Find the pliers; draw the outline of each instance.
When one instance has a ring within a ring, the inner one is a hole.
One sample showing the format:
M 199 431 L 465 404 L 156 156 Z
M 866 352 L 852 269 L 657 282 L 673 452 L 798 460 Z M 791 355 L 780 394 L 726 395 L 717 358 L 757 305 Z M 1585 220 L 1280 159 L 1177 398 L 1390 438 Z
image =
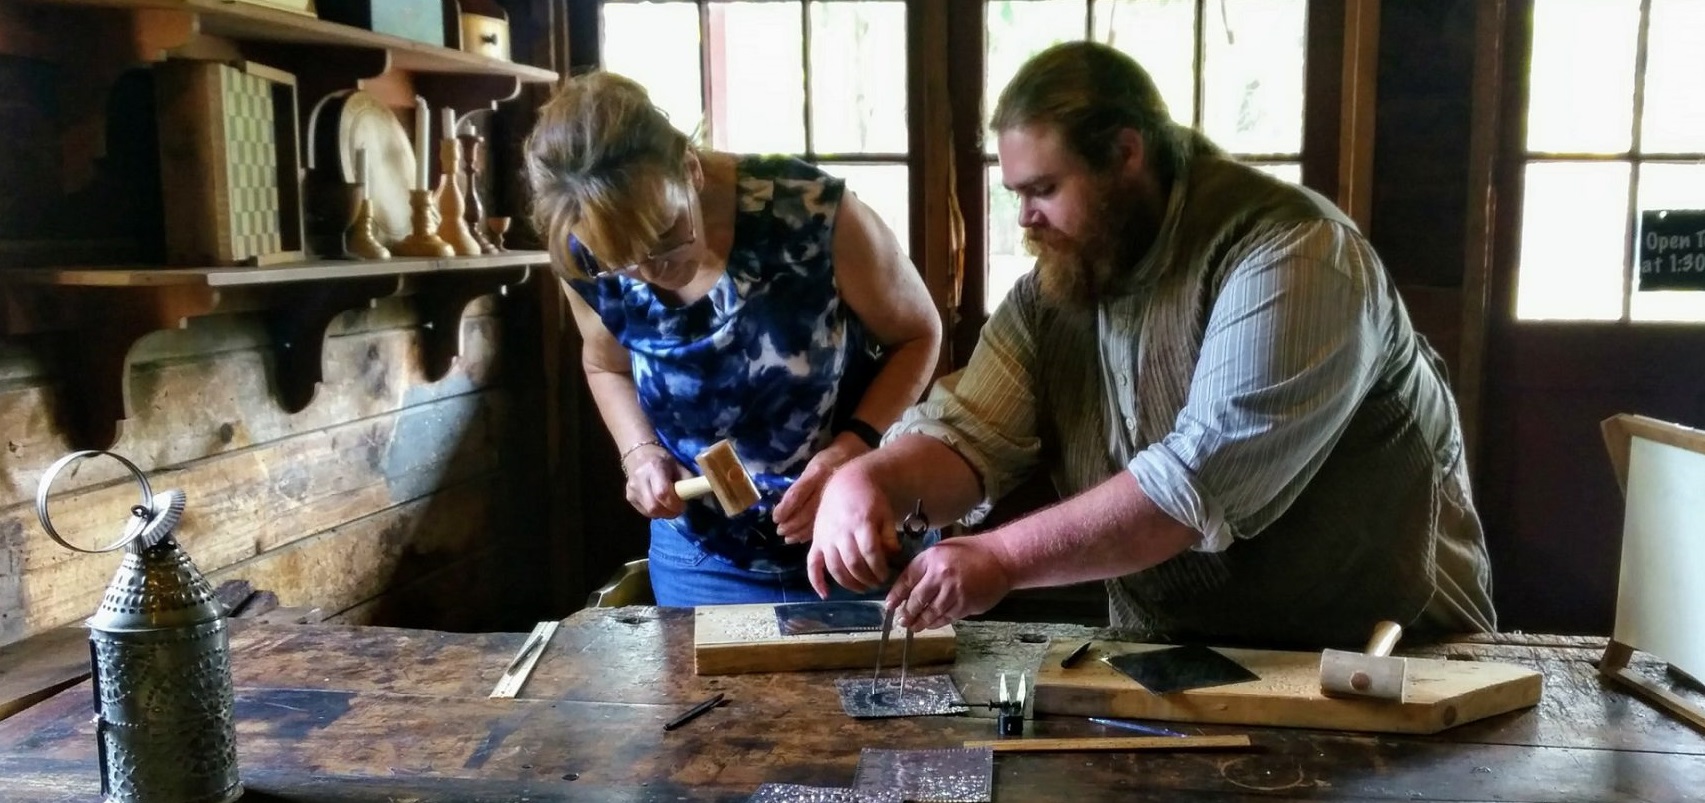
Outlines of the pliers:
M 902 553 L 909 546 L 920 543 L 928 528 L 928 521 L 922 510 L 921 498 L 916 501 L 913 511 L 904 518 L 900 525 L 900 535 L 902 542 Z M 884 614 L 871 690 L 874 697 L 878 681 L 881 675 L 883 654 L 894 624 L 895 612 L 894 608 L 888 608 Z M 899 697 L 903 699 L 909 666 L 909 652 L 913 637 L 913 631 L 908 626 L 905 631 L 900 668 Z

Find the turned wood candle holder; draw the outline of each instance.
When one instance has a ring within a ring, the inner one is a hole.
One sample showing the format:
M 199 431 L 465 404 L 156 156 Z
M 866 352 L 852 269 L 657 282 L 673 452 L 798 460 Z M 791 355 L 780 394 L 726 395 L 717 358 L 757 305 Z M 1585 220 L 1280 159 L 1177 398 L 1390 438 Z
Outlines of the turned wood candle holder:
M 480 255 L 483 251 L 481 244 L 473 236 L 464 217 L 464 197 L 461 185 L 461 147 L 456 138 L 450 137 L 441 141 L 440 153 L 441 163 L 441 179 L 436 194 L 436 206 L 439 218 L 436 233 L 441 240 L 451 246 L 457 255 Z
M 433 232 L 433 208 L 431 195 L 426 189 L 410 191 L 411 217 L 412 231 L 410 235 L 393 246 L 392 251 L 397 255 L 415 257 L 450 257 L 455 255 L 455 249 Z

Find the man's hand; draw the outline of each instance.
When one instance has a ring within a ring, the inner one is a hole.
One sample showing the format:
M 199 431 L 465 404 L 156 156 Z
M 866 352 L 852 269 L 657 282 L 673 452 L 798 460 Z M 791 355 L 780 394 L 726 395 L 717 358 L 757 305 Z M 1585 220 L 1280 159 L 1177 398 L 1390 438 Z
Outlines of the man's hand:
M 871 451 L 867 445 L 852 434 L 842 433 L 811 459 L 804 471 L 785 493 L 773 512 L 778 534 L 788 543 L 801 543 L 812 540 L 822 491 L 829 479 L 841 466 L 858 456 Z
M 690 473 L 665 450 L 659 447 L 648 447 L 632 458 L 626 485 L 626 498 L 638 512 L 651 519 L 672 518 L 682 515 L 685 503 L 674 490 L 674 481 L 689 477 Z
M 852 592 L 861 593 L 880 587 L 889 577 L 888 560 L 900 550 L 893 511 L 887 496 L 863 467 L 869 461 L 856 461 L 834 473 L 824 488 L 816 516 L 813 539 L 807 562 L 811 584 L 819 596 L 826 599 L 829 595 L 829 577 Z
M 1012 590 L 1012 582 L 1005 568 L 981 536 L 966 536 L 942 541 L 918 554 L 896 581 L 887 598 L 887 607 L 896 611 L 896 620 L 903 626 L 913 630 L 934 629 L 990 609 Z

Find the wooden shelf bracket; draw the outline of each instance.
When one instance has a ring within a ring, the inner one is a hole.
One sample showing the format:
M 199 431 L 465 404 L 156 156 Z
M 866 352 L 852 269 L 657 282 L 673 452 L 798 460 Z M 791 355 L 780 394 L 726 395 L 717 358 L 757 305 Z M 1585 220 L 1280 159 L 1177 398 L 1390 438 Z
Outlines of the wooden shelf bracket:
M 531 268 L 522 267 L 499 271 L 425 274 L 408 277 L 408 281 L 416 300 L 423 327 L 421 351 L 424 379 L 435 383 L 447 375 L 462 352 L 462 317 L 465 310 L 475 299 L 492 294 L 506 295 L 508 287 L 523 285 L 530 278 Z
M 269 289 L 270 303 L 263 315 L 266 328 L 271 337 L 275 361 L 274 380 L 279 403 L 287 413 L 295 414 L 307 408 L 316 396 L 324 377 L 323 354 L 326 336 L 333 319 L 346 312 L 367 307 L 376 299 L 395 294 L 402 284 L 399 277 L 378 276 L 332 282 L 305 282 L 279 285 Z

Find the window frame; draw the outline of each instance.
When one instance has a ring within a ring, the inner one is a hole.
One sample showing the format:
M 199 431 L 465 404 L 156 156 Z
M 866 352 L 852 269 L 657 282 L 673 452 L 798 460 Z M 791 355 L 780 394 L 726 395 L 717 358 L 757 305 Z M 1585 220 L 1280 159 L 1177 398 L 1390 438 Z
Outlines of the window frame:
M 908 152 L 904 161 L 884 162 L 867 159 L 878 154 L 832 155 L 820 163 L 905 164 L 909 169 L 909 252 L 929 287 L 946 329 L 938 374 L 964 365 L 990 312 L 983 297 L 987 279 L 986 229 L 988 212 L 983 191 L 985 158 L 982 122 L 986 0 L 906 0 Z M 1303 141 L 1300 156 L 1303 183 L 1333 200 L 1366 232 L 1370 223 L 1375 92 L 1379 27 L 1379 0 L 1307 0 Z M 575 73 L 601 64 L 601 7 L 606 3 L 640 2 L 636 0 L 602 0 L 592 3 L 568 3 L 568 59 Z M 713 0 L 672 0 L 699 6 L 702 36 Z M 807 142 L 810 146 L 809 56 L 801 77 L 806 83 Z M 809 37 L 809 0 L 757 0 L 800 3 L 802 23 Z M 1092 34 L 1094 0 L 1090 0 L 1085 32 Z M 707 93 L 710 67 L 701 63 Z M 815 0 L 819 2 L 855 2 L 859 0 Z
M 1376 76 L 1379 27 L 1378 0 L 1306 0 L 1303 139 L 1297 161 L 1301 164 L 1302 183 L 1330 198 L 1366 233 L 1370 224 Z M 956 0 L 951 7 L 962 16 L 954 20 L 954 31 L 974 30 L 975 36 L 958 35 L 948 47 L 952 64 L 956 161 L 978 168 L 958 171 L 955 191 L 963 209 L 963 273 L 953 290 L 956 314 L 948 320 L 948 365 L 954 369 L 966 363 L 991 312 L 985 300 L 988 275 L 986 234 L 988 213 L 984 188 L 985 151 L 981 103 L 984 96 L 986 0 Z M 1204 30 L 1200 22 L 1207 0 L 1196 0 L 1197 21 L 1195 70 L 1197 87 L 1192 119 L 1200 119 Z M 1092 37 L 1096 0 L 1087 0 L 1085 30 Z M 968 11 L 975 14 L 974 22 L 962 18 Z
M 814 3 L 900 2 L 910 18 L 913 0 L 598 0 L 591 16 L 596 23 L 597 55 L 587 64 L 588 68 L 602 64 L 605 47 L 602 14 L 604 6 L 651 3 L 696 7 L 699 33 L 700 104 L 703 111 L 703 140 L 715 144 L 718 123 L 727 117 L 717 99 L 716 86 L 724 80 L 718 76 L 724 63 L 718 56 L 727 43 L 722 21 L 710 10 L 714 5 L 741 2 L 759 2 L 794 5 L 798 8 L 801 46 L 802 118 L 803 150 L 786 154 L 815 165 L 906 167 L 908 172 L 908 216 L 917 194 L 916 168 L 911 153 L 858 152 L 820 153 L 815 148 L 812 89 L 812 31 L 811 8 Z M 907 133 L 909 141 L 913 125 L 908 118 Z
M 1647 164 L 1696 164 L 1705 162 L 1705 152 L 1647 152 L 1642 147 L 1646 109 L 1646 85 L 1652 0 L 1639 0 L 1639 19 L 1636 35 L 1629 148 L 1621 152 L 1582 152 L 1536 151 L 1528 148 L 1528 123 L 1531 106 L 1531 58 L 1535 48 L 1534 0 L 1512 0 L 1507 34 L 1509 53 L 1520 60 L 1506 63 L 1510 84 L 1505 112 L 1508 122 L 1503 149 L 1507 166 L 1500 178 L 1503 196 L 1511 199 L 1497 224 L 1502 257 L 1503 273 L 1496 312 L 1500 319 L 1523 326 L 1554 327 L 1701 327 L 1705 321 L 1633 319 L 1632 308 L 1637 290 L 1641 170 Z M 1629 166 L 1628 192 L 1623 215 L 1623 255 L 1620 308 L 1618 318 L 1519 318 L 1518 310 L 1526 188 L 1525 174 L 1528 167 L 1538 164 L 1620 164 Z

